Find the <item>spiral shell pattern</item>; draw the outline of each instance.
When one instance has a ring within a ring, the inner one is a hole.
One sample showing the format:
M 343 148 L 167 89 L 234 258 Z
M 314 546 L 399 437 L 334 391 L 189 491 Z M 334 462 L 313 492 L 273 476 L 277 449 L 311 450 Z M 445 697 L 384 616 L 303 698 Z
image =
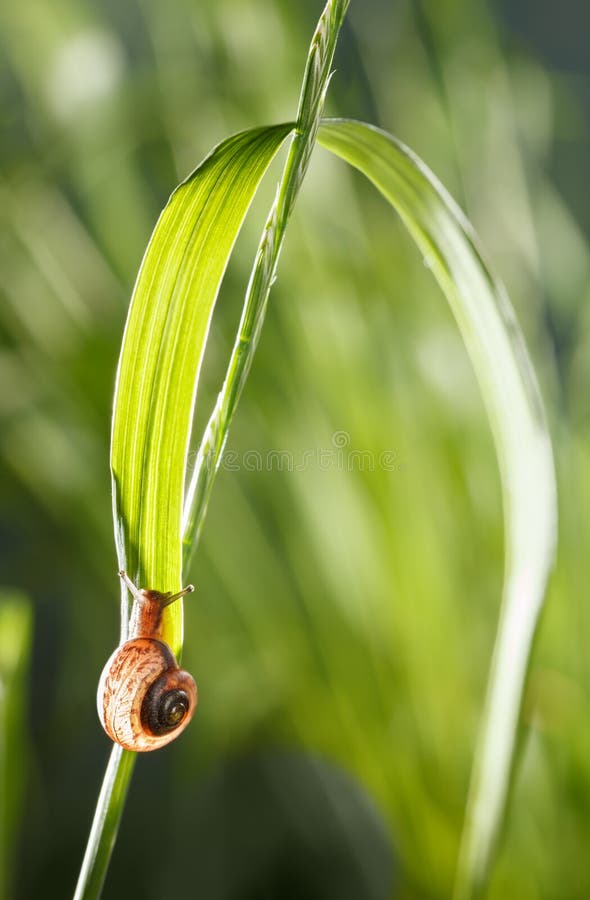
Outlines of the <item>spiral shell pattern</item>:
M 110 738 L 128 750 L 147 751 L 158 749 L 176 738 L 190 722 L 197 704 L 197 688 L 194 680 L 188 672 L 180 669 L 170 648 L 163 642 L 154 638 L 138 637 L 117 648 L 104 667 L 97 693 L 97 707 L 100 720 Z

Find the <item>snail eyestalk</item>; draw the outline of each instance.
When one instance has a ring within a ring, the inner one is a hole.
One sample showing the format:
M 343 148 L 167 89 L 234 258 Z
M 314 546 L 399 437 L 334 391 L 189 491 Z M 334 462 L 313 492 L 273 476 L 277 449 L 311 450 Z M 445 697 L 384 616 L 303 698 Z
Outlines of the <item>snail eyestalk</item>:
M 190 584 L 174 594 L 162 594 L 156 591 L 149 591 L 150 594 L 159 596 L 161 607 L 166 607 L 187 594 L 194 592 L 194 585 Z M 136 601 L 144 602 L 146 595 L 145 589 L 138 589 L 124 570 L 119 570 L 118 574 Z
M 162 607 L 168 606 L 174 602 L 178 599 L 188 594 L 193 592 L 195 590 L 194 585 L 190 584 L 184 588 L 180 591 L 173 595 L 168 597 L 165 596 L 161 603 Z
M 124 570 L 119 570 L 118 574 L 132 595 L 136 600 L 141 601 L 142 597 L 142 593 L 140 589 L 136 587 L 127 574 Z

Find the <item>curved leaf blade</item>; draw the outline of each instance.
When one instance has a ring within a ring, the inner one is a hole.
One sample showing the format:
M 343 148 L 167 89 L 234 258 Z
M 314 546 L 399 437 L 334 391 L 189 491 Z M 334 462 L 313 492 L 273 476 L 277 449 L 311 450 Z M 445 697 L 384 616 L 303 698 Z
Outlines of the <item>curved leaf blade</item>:
M 200 369 L 215 301 L 235 240 L 263 174 L 293 126 L 286 124 L 238 133 L 217 146 L 198 168 L 174 191 L 156 225 L 145 254 L 131 299 L 117 375 L 111 442 L 111 466 L 113 485 L 113 510 L 118 563 L 140 584 L 164 591 L 179 589 L 182 571 L 181 522 L 187 454 Z M 100 897 L 136 756 L 114 745 L 104 777 L 76 889 L 75 900 Z M 164 615 L 164 637 L 178 657 L 182 646 L 182 604 L 178 602 L 166 608 Z M 126 639 L 128 619 L 127 590 L 121 587 L 121 640 Z
M 551 444 L 535 375 L 523 339 L 505 290 L 491 273 L 480 252 L 475 235 L 459 208 L 423 162 L 386 132 L 363 123 L 350 120 L 324 120 L 317 142 L 361 171 L 392 204 L 431 265 L 434 274 L 450 304 L 475 369 L 491 423 L 501 473 L 506 535 L 506 564 L 502 608 L 490 674 L 485 708 L 472 775 L 456 883 L 456 899 L 465 900 L 477 894 L 485 879 L 503 821 L 514 762 L 520 708 L 529 657 L 554 553 L 556 522 L 556 488 Z
M 232 248 L 259 181 L 293 125 L 287 124 L 241 132 L 220 144 L 174 192 L 157 223 L 144 257 L 131 301 L 118 370 L 112 430 L 111 458 L 114 521 L 119 565 L 138 583 L 165 591 L 179 589 L 181 578 L 181 522 L 187 454 L 198 378 L 215 301 Z M 182 645 L 182 605 L 176 602 L 165 610 L 165 637 L 176 654 Z M 123 597 L 123 628 L 127 619 L 127 600 Z

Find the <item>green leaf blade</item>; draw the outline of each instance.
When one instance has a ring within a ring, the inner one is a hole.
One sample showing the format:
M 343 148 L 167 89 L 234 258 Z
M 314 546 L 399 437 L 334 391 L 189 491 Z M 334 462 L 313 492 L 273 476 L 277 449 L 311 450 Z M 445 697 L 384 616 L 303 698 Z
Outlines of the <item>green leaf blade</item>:
M 450 304 L 475 369 L 491 423 L 501 472 L 506 534 L 506 564 L 502 608 L 488 687 L 487 697 L 471 781 L 456 883 L 456 900 L 466 900 L 478 893 L 487 875 L 503 821 L 514 763 L 520 708 L 529 658 L 554 554 L 556 523 L 556 488 L 551 444 L 534 372 L 522 336 L 505 291 L 491 273 L 480 252 L 473 231 L 454 201 L 421 161 L 387 133 L 366 124 L 348 120 L 324 120 L 317 142 L 364 173 L 397 211 L 423 253 Z
M 175 190 L 156 224 L 142 263 L 130 305 L 117 376 L 111 443 L 114 528 L 119 563 L 139 585 L 165 591 L 179 589 L 182 572 L 181 520 L 187 455 L 199 374 L 214 306 L 225 269 L 241 226 L 262 177 L 293 125 L 286 124 L 239 133 L 218 145 L 190 177 Z M 91 900 L 100 896 L 121 817 L 136 755 L 114 745 L 104 778 L 75 893 L 76 900 Z M 164 609 L 163 636 L 178 658 L 182 647 L 182 603 L 178 602 Z M 122 586 L 121 639 L 127 638 L 128 605 L 126 588 Z
M 15 846 L 20 825 L 25 789 L 25 782 L 29 751 L 26 720 L 28 680 L 29 676 L 33 623 L 32 609 L 28 598 L 16 591 L 1 589 L 0 594 L 0 900 L 11 897 L 15 886 L 12 881 Z
M 140 584 L 164 591 L 179 589 L 181 577 L 181 524 L 185 471 L 197 383 L 213 309 L 223 275 L 236 238 L 261 177 L 292 127 L 287 124 L 243 132 L 223 142 L 173 194 L 159 219 L 147 249 L 133 293 L 119 365 L 113 421 L 111 456 L 115 526 L 119 564 Z M 174 603 L 166 612 L 166 635 L 175 653 L 182 644 L 182 606 Z
M 127 322 L 117 377 L 111 445 L 114 529 L 119 565 L 139 584 L 163 590 L 178 590 L 181 579 L 183 548 L 187 556 L 203 517 L 216 466 L 210 479 L 192 481 L 190 491 L 198 500 L 185 504 L 186 520 L 182 523 L 186 465 L 199 373 L 216 296 L 237 234 L 262 175 L 294 124 L 247 131 L 220 144 L 171 198 L 152 235 L 137 280 Z M 215 409 L 206 432 L 220 437 L 208 456 L 220 462 L 224 439 L 248 371 L 263 320 L 266 301 L 276 269 L 285 226 L 307 166 L 321 114 L 334 48 L 349 0 L 328 0 L 313 39 L 304 79 L 297 124 L 313 88 L 322 88 L 318 101 L 306 107 L 308 128 L 296 130 L 284 176 L 259 249 L 230 366 L 233 378 L 221 395 L 224 416 L 218 423 Z M 134 756 L 114 746 L 103 783 L 75 895 L 77 900 L 99 897 L 105 877 L 133 767 Z M 182 605 L 179 601 L 164 611 L 164 637 L 178 657 L 182 644 Z M 121 640 L 127 638 L 128 604 L 126 590 L 121 588 Z M 276 229 L 277 210 L 282 219 Z

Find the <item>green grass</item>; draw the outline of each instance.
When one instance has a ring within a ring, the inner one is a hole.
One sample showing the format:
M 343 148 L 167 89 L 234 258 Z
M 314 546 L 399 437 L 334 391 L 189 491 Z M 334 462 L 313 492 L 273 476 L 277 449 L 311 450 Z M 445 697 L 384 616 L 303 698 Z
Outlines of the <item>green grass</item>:
M 205 431 L 185 500 L 184 489 L 196 391 L 215 302 L 237 234 L 265 169 L 293 126 L 287 125 L 241 133 L 221 144 L 173 194 L 154 231 L 138 277 L 125 332 L 115 395 L 111 460 L 118 563 L 140 584 L 164 591 L 178 591 L 182 580 L 182 542 L 189 556 L 199 534 L 216 472 L 220 466 L 234 410 L 241 394 L 258 340 L 287 224 L 317 136 L 336 40 L 347 5 L 329 2 L 312 41 L 293 140 L 282 183 L 263 232 L 223 388 Z M 503 613 L 488 692 L 488 707 L 476 756 L 458 872 L 456 897 L 469 898 L 484 887 L 504 816 L 514 762 L 525 675 L 554 547 L 555 491 L 550 442 L 531 366 L 507 297 L 482 261 L 469 225 L 424 165 L 385 134 L 360 123 L 328 120 L 321 132 L 322 143 L 365 173 L 395 207 L 419 244 L 450 302 L 480 380 L 495 436 L 504 488 L 508 562 Z M 132 761 L 115 748 L 106 775 L 76 896 L 90 898 L 99 894 L 125 799 Z M 177 655 L 182 650 L 182 606 L 177 602 L 165 613 L 164 636 Z M 121 637 L 126 640 L 128 611 L 123 590 Z
M 475 759 L 456 886 L 456 898 L 469 898 L 484 888 L 505 815 L 509 785 L 512 780 L 525 678 L 554 554 L 556 535 L 556 489 L 551 442 L 533 369 L 503 286 L 496 281 L 479 251 L 477 238 L 451 198 L 419 159 L 384 132 L 353 121 L 327 122 L 321 133 L 321 142 L 367 175 L 400 214 L 449 301 L 478 376 L 493 430 L 501 470 L 504 498 L 507 557 L 503 606 L 488 689 L 487 706 Z
M 13 896 L 15 885 L 12 877 L 15 851 L 15 838 L 21 823 L 22 809 L 26 780 L 26 767 L 30 753 L 26 730 L 26 714 L 29 703 L 28 681 L 31 643 L 32 619 L 29 601 L 15 591 L 3 590 L 0 594 L 0 827 L 0 899 Z
M 327 4 L 311 44 L 296 123 L 254 130 L 234 136 L 219 146 L 173 194 L 156 227 L 145 255 L 132 300 L 120 359 L 114 405 L 111 457 L 115 534 L 120 568 L 132 574 L 138 584 L 164 591 L 180 589 L 183 541 L 189 552 L 199 532 L 213 478 L 217 470 L 231 420 L 256 345 L 270 287 L 274 279 L 285 228 L 308 163 L 323 106 L 336 39 L 348 3 L 335 1 Z M 205 452 L 200 452 L 185 505 L 184 488 L 197 387 L 214 305 L 234 242 L 262 175 L 288 133 L 296 130 L 277 200 L 269 215 L 253 271 L 222 400 L 208 425 Z M 76 892 L 78 899 L 100 895 L 133 767 L 128 754 L 114 748 L 106 774 Z M 163 636 L 178 656 L 182 648 L 182 604 L 176 602 L 164 612 Z M 122 588 L 122 640 L 126 640 L 128 616 L 126 589 Z
M 358 175 L 319 149 L 313 156 L 281 256 L 281 269 L 268 307 L 252 306 L 252 322 L 267 312 L 256 356 L 244 387 L 215 483 L 199 480 L 197 511 L 209 507 L 193 563 L 185 546 L 185 576 L 199 591 L 187 609 L 183 661 L 200 683 L 200 710 L 183 739 L 137 769 L 105 892 L 112 897 L 169 890 L 190 897 L 195 885 L 182 860 L 193 858 L 203 896 L 223 897 L 220 847 L 205 820 L 208 795 L 231 829 L 240 825 L 266 848 L 264 790 L 251 804 L 251 820 L 237 815 L 241 788 L 215 794 L 217 776 L 260 752 L 275 757 L 272 779 L 277 798 L 290 789 L 294 806 L 277 820 L 285 827 L 302 813 L 319 859 L 324 859 L 322 819 L 280 754 L 286 751 L 346 773 L 379 818 L 396 859 L 396 895 L 440 899 L 452 893 L 474 758 L 500 606 L 504 552 L 502 496 L 490 426 L 463 344 L 428 266 L 439 254 L 415 248 L 385 202 Z M 23 896 L 68 895 L 75 880 L 107 746 L 90 701 L 105 657 L 116 641 L 116 563 L 109 520 L 108 435 L 113 379 L 129 294 L 152 224 L 172 187 L 223 134 L 292 115 L 304 41 L 315 11 L 262 2 L 256 9 L 237 0 L 189 8 L 174 0 L 168 15 L 147 4 L 121 12 L 80 0 L 75 10 L 58 1 L 37 17 L 16 6 L 2 11 L 7 138 L 2 147 L 3 284 L 1 369 L 7 389 L 1 398 L 5 583 L 21 584 L 35 600 L 36 637 L 28 734 L 36 753 L 27 764 L 23 827 L 13 824 L 10 839 L 17 846 L 15 879 Z M 477 227 L 488 257 L 508 285 L 547 399 L 560 485 L 560 554 L 520 710 L 520 751 L 509 808 L 485 897 L 586 897 L 590 887 L 584 863 L 588 834 L 586 603 L 588 465 L 585 390 L 588 329 L 583 305 L 589 251 L 582 231 L 556 191 L 550 163 L 562 153 L 561 130 L 577 116 L 575 97 L 539 63 L 495 35 L 496 22 L 478 2 L 423 6 L 421 29 L 393 8 L 380 8 L 378 22 L 352 4 L 328 98 L 328 110 L 378 122 L 398 134 L 437 172 Z M 236 243 L 212 322 L 201 376 L 188 475 L 224 380 L 260 228 L 275 192 L 271 170 Z M 51 75 L 65 45 L 92 23 L 123 49 L 123 73 L 110 93 L 67 114 L 54 112 Z M 335 451 L 334 434 L 348 434 L 341 466 L 250 470 L 243 461 L 272 452 Z M 150 881 L 139 861 L 158 852 L 146 805 L 149 797 L 177 818 L 177 841 Z M 335 842 L 367 872 L 369 857 L 350 826 Z M 348 467 L 355 453 L 393 453 L 392 469 Z M 247 893 L 252 875 L 237 866 L 230 890 Z M 225 425 L 201 449 L 218 454 Z

